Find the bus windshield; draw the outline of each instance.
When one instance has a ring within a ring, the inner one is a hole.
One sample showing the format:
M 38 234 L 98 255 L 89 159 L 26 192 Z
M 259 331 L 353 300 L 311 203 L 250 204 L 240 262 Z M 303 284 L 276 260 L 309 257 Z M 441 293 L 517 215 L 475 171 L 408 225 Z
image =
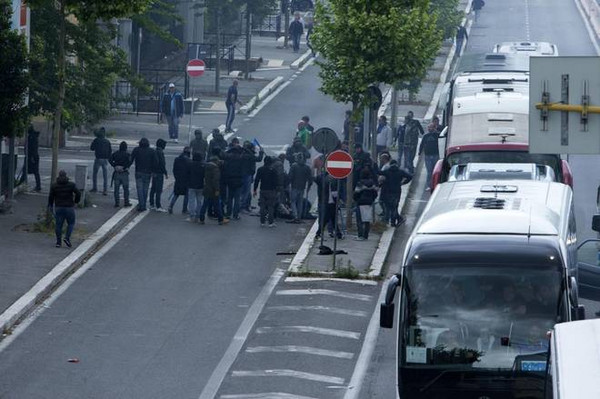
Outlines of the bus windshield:
M 561 269 L 525 266 L 513 267 L 471 266 L 421 266 L 415 267 L 408 266 L 404 283 L 405 292 L 402 340 L 403 344 L 402 365 L 413 367 L 430 367 L 461 366 L 471 369 L 504 369 L 521 371 L 544 372 L 546 365 L 546 356 L 528 356 L 547 352 L 548 346 L 546 334 L 557 321 L 561 288 Z

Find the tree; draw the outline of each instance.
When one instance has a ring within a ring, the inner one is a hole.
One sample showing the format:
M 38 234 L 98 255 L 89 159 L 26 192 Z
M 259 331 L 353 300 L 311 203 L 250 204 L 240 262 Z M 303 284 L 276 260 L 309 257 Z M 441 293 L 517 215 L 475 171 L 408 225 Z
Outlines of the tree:
M 429 0 L 331 0 L 326 3 L 318 1 L 315 12 L 316 27 L 311 38 L 313 45 L 323 56 L 324 60 L 318 62 L 322 84 L 320 90 L 338 102 L 353 103 L 353 121 L 359 120 L 362 109 L 366 106 L 370 106 L 375 100 L 368 94 L 370 85 L 382 83 L 390 84 L 424 78 L 428 66 L 433 62 L 441 44 L 441 36 L 437 26 L 437 12 L 431 12 Z M 350 129 L 350 147 L 353 152 L 354 129 Z M 348 184 L 351 193 L 352 183 L 350 177 Z
M 0 47 L 2 54 L 0 61 L 0 135 L 10 138 L 9 151 L 9 167 L 8 198 L 12 198 L 12 188 L 14 184 L 14 144 L 15 136 L 19 136 L 25 131 L 29 119 L 29 115 L 26 106 L 26 94 L 28 86 L 29 75 L 27 71 L 28 65 L 27 49 L 24 38 L 11 27 L 12 4 L 10 0 L 0 0 Z
M 29 0 L 28 4 L 35 10 L 53 4 L 57 13 L 56 20 L 58 29 L 56 53 L 56 92 L 52 94 L 53 109 L 52 166 L 51 178 L 53 182 L 57 176 L 59 137 L 62 127 L 65 105 L 65 95 L 68 78 L 67 73 L 73 72 L 67 66 L 67 56 L 74 56 L 67 52 L 67 33 L 69 26 L 73 24 L 90 27 L 90 25 L 102 21 L 110 22 L 111 18 L 126 17 L 144 12 L 152 0 L 60 0 L 53 1 L 45 0 Z M 77 38 L 69 38 L 68 46 L 77 47 Z
M 464 12 L 459 9 L 459 0 L 431 0 L 430 8 L 432 12 L 437 12 L 441 17 L 437 19 L 437 24 L 438 28 L 442 33 L 444 39 L 453 39 L 457 32 L 457 28 L 461 22 L 461 21 L 464 16 Z

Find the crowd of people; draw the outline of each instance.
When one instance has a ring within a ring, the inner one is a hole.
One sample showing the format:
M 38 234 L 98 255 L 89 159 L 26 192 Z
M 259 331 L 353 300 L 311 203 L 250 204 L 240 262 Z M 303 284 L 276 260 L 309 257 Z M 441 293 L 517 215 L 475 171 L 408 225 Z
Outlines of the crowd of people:
M 339 181 L 328 175 L 325 166 L 325 155 L 316 152 L 311 143 L 314 130 L 307 115 L 299 120 L 296 133 L 291 144 L 279 154 L 267 156 L 257 141 L 243 141 L 234 136 L 228 143 L 219 129 L 212 129 L 210 142 L 205 138 L 201 129 L 194 131 L 194 138 L 174 160 L 169 170 L 164 153 L 167 142 L 160 137 L 152 148 L 147 138 L 142 138 L 130 153 L 126 141 L 121 142 L 117 151 L 111 152 L 111 145 L 102 128 L 95 132 L 96 136 L 90 148 L 95 154 L 91 192 L 98 191 L 98 172 L 102 170 L 103 180 L 102 193 L 107 196 L 108 184 L 108 165 L 113 167 L 110 185 L 114 185 L 114 207 L 131 207 L 129 184 L 130 168 L 135 167 L 135 181 L 139 212 L 150 210 L 172 214 L 178 201 L 182 197 L 182 212 L 189 215 L 187 221 L 204 224 L 208 215 L 222 225 L 232 220 L 239 220 L 243 213 L 260 216 L 260 226 L 276 227 L 275 220 L 280 219 L 292 223 L 302 223 L 303 219 L 320 219 L 316 237 L 320 238 L 326 227 L 330 236 L 345 237 L 345 224 L 341 212 L 351 197 L 358 231 L 356 240 L 367 240 L 376 215 L 383 222 L 391 226 L 398 226 L 406 220 L 397 212 L 403 185 L 411 181 L 414 171 L 414 162 L 418 140 L 422 137 L 418 153 L 424 154 L 429 182 L 433 167 L 438 158 L 437 139 L 441 129 L 436 117 L 425 132 L 410 111 L 396 133 L 388 126 L 385 116 L 380 117 L 377 131 L 375 160 L 360 142 L 354 143 L 352 185 L 348 187 L 346 179 Z M 164 209 L 162 198 L 165 182 L 171 175 L 174 179 L 173 189 Z M 61 181 L 54 184 L 49 205 L 56 203 L 57 191 L 65 188 L 66 176 L 61 175 Z M 310 213 L 313 205 L 309 196 L 314 183 L 317 187 L 317 217 Z M 337 149 L 351 153 L 347 140 L 339 140 Z M 399 159 L 393 159 L 389 149 L 396 143 L 399 149 Z M 72 190 L 72 201 L 66 201 L 73 206 L 78 200 L 76 192 Z M 63 220 L 71 221 L 71 211 L 65 210 Z M 258 213 L 252 201 L 252 197 L 258 197 Z M 57 246 L 62 242 L 57 235 Z M 348 128 L 345 122 L 344 135 Z

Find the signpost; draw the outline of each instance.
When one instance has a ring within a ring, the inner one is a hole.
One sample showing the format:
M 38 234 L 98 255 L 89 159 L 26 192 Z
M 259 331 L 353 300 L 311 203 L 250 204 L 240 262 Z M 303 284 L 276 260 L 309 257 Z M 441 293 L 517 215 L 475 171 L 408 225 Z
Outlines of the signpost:
M 189 78 L 193 78 L 203 76 L 205 69 L 205 64 L 203 60 L 199 59 L 193 59 L 188 62 L 186 67 L 186 71 Z M 192 90 L 190 110 L 190 119 L 188 133 L 188 144 L 191 143 L 192 123 L 192 119 L 194 111 L 194 105 L 195 97 L 194 89 L 193 80 L 189 79 L 192 86 Z
M 340 187 L 340 181 L 350 175 L 353 169 L 353 158 L 349 153 L 339 150 L 330 153 L 326 159 L 326 169 L 330 176 L 331 176 L 337 180 L 337 194 L 335 201 L 334 237 L 333 260 L 333 269 L 335 270 L 336 266 L 337 244 L 338 218 L 339 197 Z M 321 233 L 322 237 L 324 233 L 323 217 L 321 223 Z M 322 190 L 323 198 L 325 192 L 323 186 Z

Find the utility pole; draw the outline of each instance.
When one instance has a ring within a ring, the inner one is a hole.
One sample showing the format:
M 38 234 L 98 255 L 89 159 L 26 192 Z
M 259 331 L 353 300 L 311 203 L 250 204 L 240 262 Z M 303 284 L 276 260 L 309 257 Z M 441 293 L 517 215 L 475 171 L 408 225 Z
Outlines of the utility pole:
M 252 16 L 250 10 L 250 2 L 251 1 L 247 0 L 246 5 L 246 13 L 245 17 L 246 29 L 246 38 L 245 61 L 245 76 L 244 74 L 245 79 L 249 79 L 250 69 L 251 47 L 251 26 Z
M 141 63 L 141 55 L 142 33 L 142 28 L 138 26 L 138 35 L 137 52 L 136 71 L 139 78 L 140 73 Z M 139 115 L 139 87 L 136 91 L 136 102 L 135 107 L 136 111 L 136 115 Z

